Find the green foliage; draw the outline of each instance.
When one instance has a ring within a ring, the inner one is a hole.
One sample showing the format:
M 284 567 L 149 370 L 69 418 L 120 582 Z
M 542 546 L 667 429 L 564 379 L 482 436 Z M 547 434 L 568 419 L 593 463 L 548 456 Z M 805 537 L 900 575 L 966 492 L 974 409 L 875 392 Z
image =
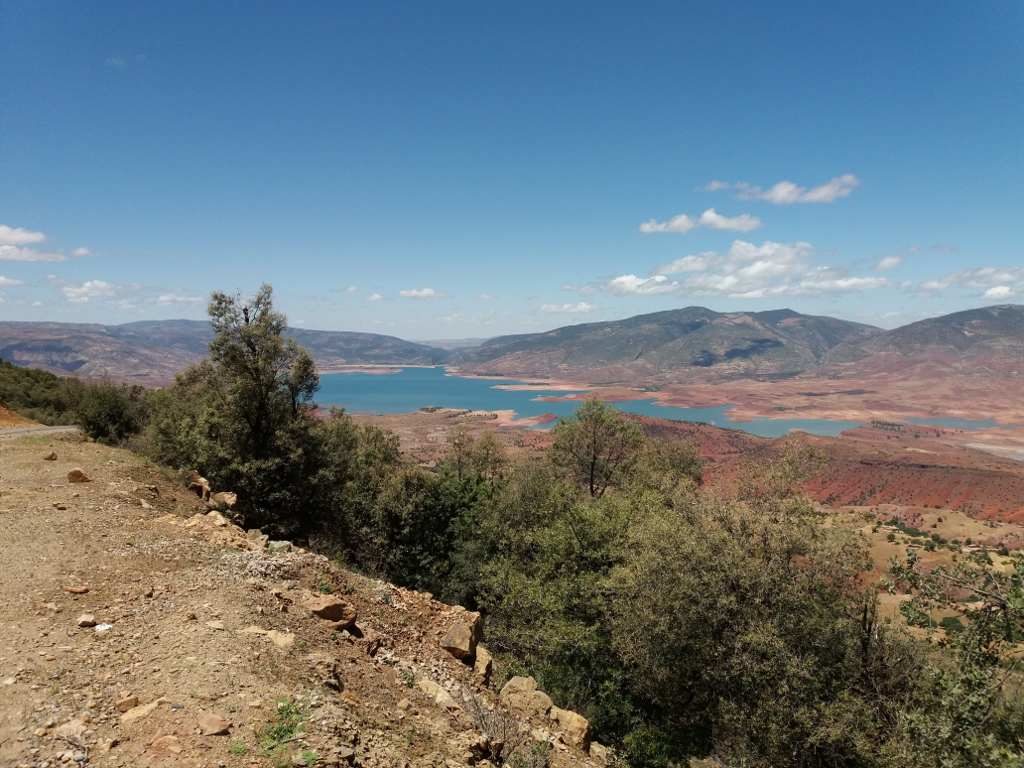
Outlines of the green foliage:
M 552 447 L 552 460 L 565 474 L 587 490 L 591 497 L 601 497 L 610 486 L 621 485 L 639 458 L 643 439 L 642 431 L 636 423 L 626 420 L 612 406 L 597 400 L 587 400 L 574 415 L 560 421 L 554 429 L 554 443 Z
M 274 752 L 294 738 L 301 730 L 306 718 L 306 714 L 302 707 L 290 699 L 283 699 L 277 702 L 273 718 L 256 732 L 261 748 L 269 754 Z
M 89 437 L 108 444 L 120 444 L 141 431 L 149 414 L 145 390 L 140 387 L 121 386 L 110 383 L 89 383 L 76 387 L 78 396 L 74 408 L 76 422 Z
M 199 469 L 216 487 L 237 491 L 247 525 L 270 526 L 287 533 L 311 527 L 318 512 L 317 498 L 311 498 L 309 481 L 316 476 L 320 462 L 316 426 L 308 407 L 319 382 L 309 355 L 284 337 L 285 317 L 273 309 L 271 287 L 265 285 L 250 301 L 216 292 L 211 299 L 209 311 L 215 335 L 210 347 L 210 359 L 179 376 L 174 386 L 155 395 L 147 439 L 148 450 L 159 461 L 183 469 Z
M 74 406 L 78 398 L 78 383 L 41 370 L 19 367 L 0 359 L 0 404 L 28 418 L 44 424 L 57 425 L 75 424 Z

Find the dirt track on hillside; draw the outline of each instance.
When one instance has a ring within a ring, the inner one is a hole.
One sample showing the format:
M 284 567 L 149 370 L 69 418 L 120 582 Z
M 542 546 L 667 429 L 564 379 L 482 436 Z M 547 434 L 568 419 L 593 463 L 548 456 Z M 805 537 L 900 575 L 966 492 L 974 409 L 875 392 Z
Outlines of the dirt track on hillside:
M 416 687 L 427 678 L 456 693 L 471 689 L 488 696 L 471 670 L 438 647 L 438 638 L 464 613 L 429 597 L 334 569 L 320 556 L 300 551 L 272 555 L 233 526 L 216 526 L 200 503 L 171 478 L 129 453 L 81 441 L 77 436 L 47 435 L 0 441 L 0 766 L 259 766 L 275 764 L 259 743 L 257 731 L 275 716 L 277 700 L 290 699 L 306 714 L 298 737 L 284 746 L 286 761 L 315 754 L 317 765 L 396 766 L 465 766 L 468 744 L 477 736 L 463 711 L 448 712 Z M 294 596 L 309 592 L 340 594 L 357 608 L 362 638 L 343 632 L 302 610 Z M 208 714 L 231 722 L 228 735 L 201 735 L 200 724 Z M 580 764 L 582 755 L 559 744 L 553 765 Z M 128 723 L 119 709 L 137 703 L 146 713 Z M 67 472 L 82 467 L 92 482 L 71 485 Z M 99 627 L 79 627 L 80 614 L 91 614 Z M 340 690 L 323 685 L 336 677 Z M 53 450 L 58 460 L 43 460 Z

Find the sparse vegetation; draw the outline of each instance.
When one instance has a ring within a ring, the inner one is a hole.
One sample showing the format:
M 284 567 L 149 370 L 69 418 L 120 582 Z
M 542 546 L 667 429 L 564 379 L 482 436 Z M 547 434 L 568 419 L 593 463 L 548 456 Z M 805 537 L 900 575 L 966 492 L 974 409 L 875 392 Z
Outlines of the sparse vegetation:
M 182 374 L 173 387 L 136 400 L 148 406 L 143 446 L 153 458 L 178 469 L 199 469 L 217 487 L 237 491 L 243 524 L 298 538 L 358 569 L 486 613 L 488 644 L 509 670 L 526 669 L 559 704 L 585 714 L 599 739 L 617 746 L 633 768 L 669 768 L 699 757 L 746 768 L 911 768 L 1021 765 L 1024 760 L 1024 714 L 1012 698 L 1015 670 L 1004 665 L 1008 646 L 1021 637 L 1023 562 L 1014 557 L 1014 574 L 997 575 L 981 555 L 971 554 L 925 573 L 914 551 L 894 575 L 917 596 L 900 608 L 910 625 L 943 632 L 938 650 L 879 618 L 877 595 L 865 577 L 871 568 L 865 541 L 846 527 L 829 525 L 799 490 L 801 480 L 819 467 L 816 455 L 795 449 L 749 470 L 732 497 L 702 491 L 700 462 L 689 445 L 648 438 L 635 423 L 604 403 L 589 401 L 554 429 L 554 446 L 543 455 L 513 462 L 493 439 L 453 432 L 446 457 L 434 468 L 413 466 L 403 459 L 395 435 L 356 424 L 341 411 L 316 419 L 311 403 L 319 381 L 308 355 L 283 337 L 285 325 L 266 286 L 252 301 L 216 293 L 210 307 L 215 333 L 210 359 Z M 548 764 L 548 746 L 533 744 L 504 712 L 469 703 L 468 710 L 498 747 L 487 758 L 496 765 L 536 768 Z M 131 392 L 95 388 L 85 400 L 102 439 L 121 440 L 140 424 Z M 287 699 L 257 735 L 259 747 L 275 764 L 290 762 L 307 713 Z M 918 551 L 944 540 L 892 517 L 887 541 L 902 533 Z M 312 766 L 319 757 L 302 752 L 297 761 Z M 414 673 L 399 670 L 402 681 L 412 688 Z

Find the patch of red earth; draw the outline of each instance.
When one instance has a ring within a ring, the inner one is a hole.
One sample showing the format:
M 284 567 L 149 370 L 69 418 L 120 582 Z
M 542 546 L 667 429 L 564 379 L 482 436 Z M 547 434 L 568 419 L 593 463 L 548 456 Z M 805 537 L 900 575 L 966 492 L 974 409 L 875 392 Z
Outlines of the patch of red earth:
M 957 444 L 960 432 L 931 428 L 909 428 L 899 433 L 869 427 L 852 430 L 839 437 L 822 437 L 799 433 L 775 440 L 711 426 L 633 416 L 649 435 L 686 440 L 695 445 L 705 463 L 705 483 L 731 492 L 743 475 L 755 471 L 758 464 L 781 455 L 786 446 L 796 443 L 816 448 L 827 461 L 807 482 L 804 489 L 815 501 L 832 506 L 866 506 L 886 504 L 961 510 L 972 517 L 1007 522 L 1024 522 L 1024 464 Z

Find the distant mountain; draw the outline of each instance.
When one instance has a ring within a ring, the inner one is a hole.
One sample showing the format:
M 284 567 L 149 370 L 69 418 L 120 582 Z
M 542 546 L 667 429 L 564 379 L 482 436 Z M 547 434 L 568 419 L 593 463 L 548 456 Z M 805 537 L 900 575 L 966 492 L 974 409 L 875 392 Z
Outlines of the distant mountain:
M 624 320 L 574 325 L 540 333 L 505 336 L 488 340 L 479 347 L 455 353 L 451 362 L 479 373 L 550 376 L 586 374 L 590 382 L 675 378 L 693 373 L 733 376 L 790 376 L 813 368 L 825 361 L 830 351 L 842 344 L 857 344 L 883 332 L 878 328 L 828 317 L 803 315 L 788 309 L 761 312 L 719 313 L 700 306 L 635 316 Z
M 892 370 L 921 366 L 981 371 L 1024 372 L 1024 305 L 999 305 L 963 311 L 915 322 L 869 338 L 841 344 L 829 355 L 829 362 L 835 364 L 855 364 L 861 370 Z
M 18 365 L 40 368 L 56 373 L 158 384 L 171 381 L 176 373 L 205 357 L 212 334 L 211 326 L 206 321 L 168 320 L 147 321 L 116 325 L 20 322 L 0 322 L 0 358 Z M 344 365 L 377 364 L 433 365 L 445 362 L 446 351 L 388 336 L 368 333 L 307 330 L 292 328 L 287 333 L 311 352 L 320 367 L 329 368 Z

